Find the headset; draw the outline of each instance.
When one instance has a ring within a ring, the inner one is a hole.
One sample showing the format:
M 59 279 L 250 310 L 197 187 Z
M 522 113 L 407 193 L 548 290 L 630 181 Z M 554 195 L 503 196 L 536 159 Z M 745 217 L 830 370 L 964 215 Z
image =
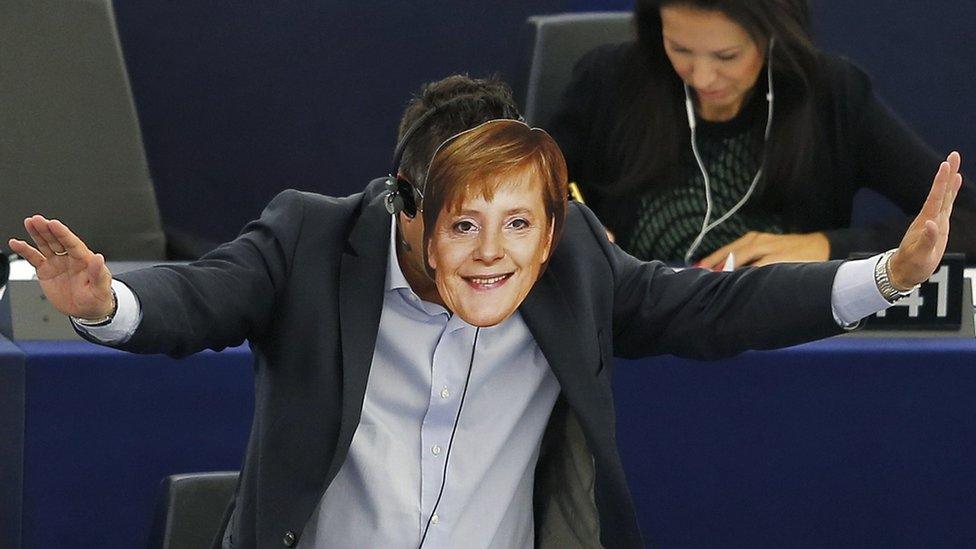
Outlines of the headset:
M 428 124 L 434 115 L 464 101 L 472 101 L 472 95 L 465 95 L 450 99 L 433 107 L 416 120 L 405 132 L 395 147 L 391 169 L 385 183 L 387 189 L 387 193 L 384 200 L 386 209 L 390 215 L 395 215 L 402 212 L 408 217 L 412 219 L 416 216 L 423 199 L 423 192 L 420 188 L 401 176 L 399 170 L 403 155 L 407 146 L 411 141 L 412 137 Z M 524 121 L 520 113 L 509 106 L 503 106 L 501 119 L 512 119 Z
M 699 152 L 696 141 L 696 118 L 693 104 L 687 83 L 684 84 L 685 101 L 688 123 L 691 133 L 691 147 L 700 171 L 703 177 L 706 203 L 706 210 L 703 220 L 701 229 L 684 256 L 685 263 L 689 264 L 692 256 L 708 233 L 725 221 L 742 208 L 751 196 L 763 174 L 766 157 L 766 147 L 770 134 L 774 109 L 774 100 L 772 70 L 772 56 L 775 38 L 770 38 L 767 56 L 767 80 L 768 84 L 766 98 L 768 104 L 767 117 L 764 134 L 763 151 L 761 164 L 747 191 L 739 201 L 723 215 L 715 221 L 711 221 L 712 210 L 713 206 L 709 175 Z

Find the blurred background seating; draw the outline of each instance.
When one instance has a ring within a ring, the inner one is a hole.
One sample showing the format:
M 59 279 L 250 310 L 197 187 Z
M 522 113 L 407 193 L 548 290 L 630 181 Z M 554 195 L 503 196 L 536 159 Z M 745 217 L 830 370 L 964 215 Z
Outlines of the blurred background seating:
M 224 513 L 234 494 L 239 474 L 237 471 L 221 471 L 172 475 L 162 481 L 148 547 L 152 549 L 173 549 L 209 547 L 221 526 Z
M 527 22 L 530 48 L 528 76 L 524 89 L 523 113 L 528 123 L 534 125 L 542 125 L 551 118 L 569 81 L 573 68 L 581 56 L 598 45 L 628 41 L 635 37 L 631 13 L 627 11 L 612 12 L 586 12 L 531 16 Z
M 22 218 L 37 212 L 60 219 L 84 237 L 91 247 L 114 259 L 164 259 L 165 240 L 117 33 L 110 1 L 10 0 L 0 10 L 0 190 L 0 234 L 25 238 Z
M 145 189 L 151 171 L 160 217 L 148 206 L 138 206 L 148 213 L 119 215 L 115 223 L 129 223 L 120 231 L 148 242 L 140 248 L 173 258 L 195 254 L 159 252 L 159 218 L 172 242 L 189 235 L 203 243 L 188 245 L 194 251 L 233 237 L 279 191 L 291 187 L 331 194 L 353 193 L 387 169 L 401 107 L 423 82 L 461 71 L 480 76 L 496 72 L 514 84 L 516 93 L 525 99 L 535 27 L 525 22 L 530 15 L 582 11 L 629 11 L 631 0 L 542 0 L 453 3 L 447 12 L 439 2 L 390 3 L 288 1 L 272 3 L 169 3 L 156 0 L 115 1 L 115 38 L 109 0 L 9 0 L 0 5 L 0 126 L 0 231 L 9 232 L 24 208 L 13 206 L 27 170 L 53 170 L 67 161 L 88 162 L 82 173 L 100 183 L 90 194 L 115 184 L 97 174 L 121 177 L 131 186 L 114 205 L 148 204 L 152 196 Z M 814 3 L 814 34 L 823 48 L 851 56 L 871 74 L 879 92 L 936 150 L 959 149 L 965 159 L 976 158 L 976 113 L 970 107 L 967 68 L 976 57 L 976 43 L 955 40 L 968 32 L 967 22 L 976 16 L 976 5 L 942 0 L 926 2 L 868 0 L 843 5 Z M 149 167 L 142 156 L 129 92 L 108 92 L 88 79 L 114 71 L 116 85 L 129 75 Z M 40 138 L 24 134 L 26 121 L 50 123 L 59 147 L 48 153 L 17 150 Z M 59 175 L 37 173 L 29 180 L 53 189 L 55 198 L 72 196 L 74 183 Z M 126 131 L 103 131 L 108 119 L 130 120 Z M 80 144 L 109 157 L 77 158 Z M 24 96 L 40 84 L 50 85 L 40 95 L 59 93 L 48 98 Z M 84 231 L 95 247 L 109 252 L 93 229 Z M 112 61 L 95 71 L 95 53 Z M 535 122 L 541 105 L 526 107 Z M 540 80 L 537 85 L 553 89 L 559 84 Z M 120 165 L 138 176 L 119 176 Z M 118 64 L 120 42 L 125 65 Z M 89 221 L 74 220 L 79 229 Z

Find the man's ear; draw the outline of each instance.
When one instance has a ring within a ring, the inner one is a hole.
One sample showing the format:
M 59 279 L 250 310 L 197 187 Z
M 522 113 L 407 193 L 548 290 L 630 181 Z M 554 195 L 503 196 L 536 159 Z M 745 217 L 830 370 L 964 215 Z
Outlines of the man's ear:
M 401 243 L 406 251 L 413 251 L 408 233 L 415 233 L 417 229 L 416 224 L 421 223 L 419 215 L 413 218 L 408 217 L 405 213 L 401 212 L 398 215 L 398 227 Z
M 409 217 L 403 212 L 402 211 L 398 213 L 398 221 L 400 225 L 401 226 L 405 226 L 411 223 L 414 220 Z

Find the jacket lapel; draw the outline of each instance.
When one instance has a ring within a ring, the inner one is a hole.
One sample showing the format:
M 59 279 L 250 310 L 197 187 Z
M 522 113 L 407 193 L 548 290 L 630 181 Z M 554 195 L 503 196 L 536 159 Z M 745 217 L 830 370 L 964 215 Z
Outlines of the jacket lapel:
M 600 519 L 593 490 L 596 474 L 595 455 L 591 449 L 594 442 L 587 435 L 596 431 L 609 420 L 612 431 L 613 420 L 608 388 L 593 387 L 599 383 L 596 374 L 601 367 L 602 355 L 595 324 L 573 308 L 551 265 L 529 293 L 520 309 L 522 316 L 559 382 L 566 407 L 558 401 L 549 422 L 536 472 L 535 514 L 537 547 L 603 547 L 599 541 Z
M 376 198 L 364 206 L 362 214 L 352 231 L 341 260 L 339 287 L 339 309 L 342 362 L 342 414 L 337 447 L 326 479 L 330 482 L 345 459 L 350 444 L 359 422 L 382 310 L 389 243 L 389 234 L 392 218 L 386 211 L 380 198 Z
M 555 272 L 551 268 L 546 271 L 533 288 L 520 308 L 524 320 L 547 360 L 571 406 L 578 409 L 582 403 L 579 398 L 585 398 L 593 392 L 588 389 L 592 377 L 586 373 L 595 373 L 599 368 L 600 352 L 594 326 L 589 322 L 582 320 L 567 300 Z M 590 359 L 595 364 L 585 364 Z

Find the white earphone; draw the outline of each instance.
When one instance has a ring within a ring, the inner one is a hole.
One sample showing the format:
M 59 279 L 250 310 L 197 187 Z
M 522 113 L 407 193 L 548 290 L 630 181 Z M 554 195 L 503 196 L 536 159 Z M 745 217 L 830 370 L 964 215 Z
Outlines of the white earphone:
M 685 263 L 689 264 L 692 256 L 708 233 L 737 212 L 748 200 L 755 189 L 763 173 L 763 164 L 759 168 L 748 189 L 741 199 L 721 217 L 714 221 L 710 221 L 712 212 L 712 199 L 709 175 L 699 152 L 696 141 L 696 118 L 693 103 L 688 85 L 684 84 L 685 101 L 689 128 L 691 132 L 691 146 L 704 181 L 706 208 L 701 230 L 694 240 L 684 256 Z M 772 55 L 775 38 L 770 38 L 767 59 L 767 72 L 768 90 L 766 96 L 768 104 L 767 119 L 764 134 L 764 150 L 769 137 L 773 115 L 774 100 L 772 74 Z M 765 153 L 761 162 L 765 163 Z

